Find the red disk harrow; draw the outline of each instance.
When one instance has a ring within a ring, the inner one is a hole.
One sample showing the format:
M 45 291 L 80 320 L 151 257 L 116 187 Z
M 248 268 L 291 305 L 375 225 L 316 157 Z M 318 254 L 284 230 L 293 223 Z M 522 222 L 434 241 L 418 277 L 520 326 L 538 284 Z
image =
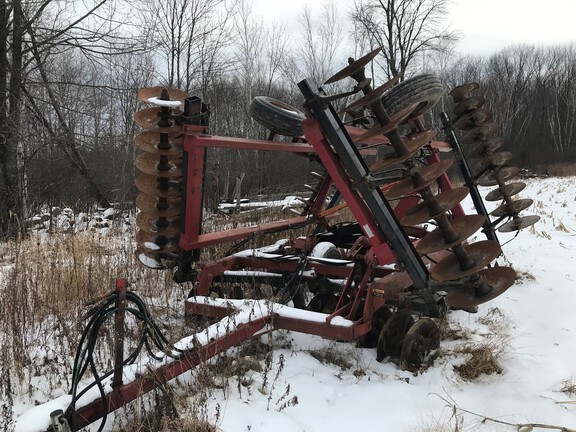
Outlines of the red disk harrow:
M 395 79 L 373 90 L 363 68 L 379 51 L 375 50 L 345 67 L 325 83 L 351 78 L 356 82 L 349 93 L 330 95 L 305 80 L 297 84 L 304 98 L 305 113 L 268 97 L 255 97 L 249 109 L 255 120 L 271 130 L 268 141 L 209 135 L 209 105 L 176 89 L 150 88 L 139 91 L 139 99 L 154 106 L 137 112 L 135 122 L 145 130 L 134 141 L 142 153 L 136 158 L 138 198 L 138 256 L 143 265 L 156 269 L 174 269 L 174 281 L 194 284 L 185 306 L 187 316 L 205 315 L 220 321 L 172 346 L 163 344 L 161 335 L 150 331 L 158 349 L 144 369 L 117 351 L 115 370 L 97 377 L 91 392 L 75 388 L 46 421 L 53 430 L 77 430 L 204 361 L 245 340 L 276 329 L 288 329 L 343 341 L 354 341 L 376 349 L 378 361 L 388 357 L 398 361 L 401 368 L 417 370 L 431 350 L 439 347 L 440 333 L 435 319 L 444 315 L 448 308 L 472 311 L 506 291 L 515 281 L 514 269 L 494 264 L 502 252 L 496 233 L 521 230 L 537 222 L 538 216 L 519 216 L 533 201 L 513 198 L 526 186 L 520 182 L 510 182 L 520 170 L 508 165 L 512 155 L 499 149 L 505 143 L 475 83 L 459 86 L 449 93 L 455 103 L 452 116 L 440 113 L 446 142 L 434 140 L 435 132 L 425 127 L 423 115 L 443 96 L 443 86 L 435 75 L 421 75 L 399 83 Z M 206 153 L 214 148 L 293 153 L 320 163 L 324 171 L 316 174 L 318 184 L 305 186 L 312 192 L 299 215 L 289 219 L 214 232 L 202 230 Z M 266 247 L 239 252 L 200 265 L 201 249 L 224 242 L 242 242 L 257 233 L 270 233 L 310 226 L 311 235 L 287 239 Z M 108 301 L 117 323 L 119 348 L 122 342 L 123 315 L 128 301 L 138 302 L 121 282 Z M 484 199 L 503 203 L 489 215 L 476 185 L 497 186 Z M 339 113 L 332 107 L 332 101 L 358 93 L 363 95 Z M 346 205 L 354 219 L 346 223 L 332 223 L 332 216 Z M 458 168 L 465 185 L 454 188 L 446 172 L 453 165 Z M 460 204 L 470 193 L 477 214 L 465 214 Z M 480 229 L 487 239 L 469 244 L 468 239 Z M 462 151 L 456 131 L 460 131 L 468 156 Z M 292 137 L 292 141 L 273 141 L 277 135 Z M 143 308 L 140 314 L 147 323 L 152 323 Z M 353 120 L 342 123 L 341 116 Z

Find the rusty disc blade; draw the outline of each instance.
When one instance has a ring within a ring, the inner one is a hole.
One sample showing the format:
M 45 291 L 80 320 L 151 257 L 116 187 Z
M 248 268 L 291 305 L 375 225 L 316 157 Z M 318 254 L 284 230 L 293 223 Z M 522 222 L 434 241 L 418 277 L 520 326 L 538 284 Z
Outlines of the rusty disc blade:
M 324 82 L 328 84 L 338 81 L 347 77 L 353 74 L 361 69 L 371 61 L 381 50 L 381 48 L 378 48 L 373 51 L 354 61 Z
M 372 171 L 378 171 L 405 161 L 409 159 L 424 146 L 428 144 L 435 136 L 435 131 L 431 130 L 427 130 L 421 133 L 420 133 L 413 138 L 408 140 L 404 143 L 406 151 L 405 155 L 389 157 L 378 160 L 368 168 Z
M 446 302 L 449 307 L 457 309 L 467 309 L 487 302 L 497 297 L 505 292 L 510 287 L 514 284 L 516 277 L 516 273 L 511 267 L 494 267 L 478 271 L 479 280 L 471 282 L 470 286 L 457 288 L 452 288 L 447 290 Z M 488 291 L 483 295 L 477 295 L 477 291 Z M 480 289 L 476 290 L 479 285 L 481 285 Z M 489 290 L 484 289 L 489 286 Z
M 143 173 L 157 177 L 178 178 L 182 176 L 181 159 L 175 160 L 169 160 L 161 161 L 159 156 L 148 153 L 142 153 L 135 159 L 135 166 Z
M 498 167 L 495 169 L 484 174 L 478 178 L 477 183 L 482 186 L 496 186 L 499 182 L 501 183 L 505 182 L 513 178 L 519 174 L 520 170 L 518 167 L 510 166 L 505 167 Z
M 422 317 L 409 329 L 403 341 L 400 357 L 400 365 L 403 370 L 407 370 L 416 371 L 423 363 L 430 352 L 440 347 L 441 332 L 439 326 L 430 318 L 426 317 Z
M 503 146 L 505 141 L 502 137 L 497 137 L 490 140 L 478 143 L 474 145 L 469 149 L 468 154 L 469 158 L 482 158 L 486 157 L 490 155 Z
M 159 107 L 155 108 L 150 108 L 144 109 L 137 111 L 134 115 L 134 121 L 141 127 L 146 130 L 159 133 L 168 133 L 166 134 L 178 133 L 180 130 L 180 125 L 178 125 L 172 120 L 169 121 L 170 125 L 168 126 L 159 126 L 158 123 L 160 119 L 160 113 L 163 108 Z
M 501 130 L 500 126 L 497 123 L 488 122 L 481 125 L 475 127 L 469 130 L 464 136 L 463 140 L 463 144 L 475 144 L 481 141 L 487 141 L 497 137 L 498 134 L 500 134 Z
M 150 87 L 139 90 L 137 96 L 140 101 L 147 103 L 158 104 L 164 102 L 180 102 L 180 105 L 172 105 L 168 104 L 167 106 L 179 106 L 184 104 L 184 100 L 189 96 L 186 92 L 176 88 L 169 88 L 161 86 L 157 86 L 155 87 Z M 169 100 L 168 101 L 160 100 L 164 96 L 168 96 Z
M 513 156 L 511 152 L 506 151 L 504 152 L 497 152 L 490 155 L 480 160 L 473 166 L 472 171 L 475 175 L 483 172 L 488 169 L 497 167 L 502 166 L 506 164 L 511 160 Z
M 459 116 L 481 108 L 485 102 L 485 98 L 480 95 L 470 97 L 455 105 L 453 112 L 455 116 Z
M 339 113 L 354 111 L 360 108 L 364 108 L 376 100 L 378 100 L 383 93 L 397 83 L 399 79 L 398 75 L 391 80 L 378 87 L 362 97 L 341 110 Z
M 421 202 L 416 206 L 409 210 L 401 220 L 401 225 L 416 225 L 421 224 L 438 217 L 449 210 L 455 207 L 468 195 L 469 191 L 468 187 L 459 187 L 442 192 L 434 197 L 438 204 L 440 209 L 438 212 L 433 213 L 425 202 Z
M 456 87 L 452 89 L 448 94 L 453 98 L 454 102 L 458 103 L 463 101 L 468 98 L 471 92 L 479 88 L 479 84 L 475 82 L 467 83 Z
M 138 260 L 141 264 L 148 268 L 155 270 L 164 270 L 169 268 L 162 261 L 161 256 L 150 251 L 145 249 L 139 249 L 135 253 Z
M 147 153 L 166 156 L 179 155 L 177 156 L 182 157 L 183 151 L 182 145 L 183 141 L 183 137 L 178 133 L 172 134 L 160 134 L 156 132 L 144 131 L 135 136 L 134 142 L 137 147 Z
M 179 232 L 179 218 L 177 217 L 167 218 L 141 212 L 137 215 L 136 224 L 142 231 L 152 234 L 167 236 L 177 235 Z
M 454 246 L 463 242 L 481 228 L 486 220 L 484 216 L 480 215 L 468 215 L 456 218 L 450 221 L 453 230 L 458 234 L 458 238 L 451 242 L 447 242 L 445 235 L 441 228 L 437 228 L 420 240 L 416 247 L 417 252 L 424 255 L 440 251 Z
M 402 344 L 405 336 L 410 327 L 414 326 L 414 319 L 409 311 L 403 310 L 396 313 L 387 320 L 382 329 L 380 334 L 377 346 L 377 360 L 380 361 L 386 356 L 396 357 L 400 356 Z
M 415 179 L 411 177 L 397 182 L 384 192 L 386 198 L 390 200 L 414 193 L 428 186 L 447 170 L 453 163 L 453 160 L 440 161 L 440 162 L 425 166 L 418 169 L 418 173 L 422 181 L 421 181 L 416 184 Z
M 486 123 L 492 120 L 492 114 L 491 110 L 485 108 L 481 108 L 468 113 L 463 115 L 455 122 L 454 126 L 459 129 L 464 130 L 470 130 L 476 127 Z
M 516 215 L 523 210 L 529 207 L 533 204 L 533 199 L 518 199 L 520 200 L 515 200 L 510 203 L 503 204 L 490 213 L 494 217 L 508 216 L 512 216 Z
M 534 215 L 528 215 L 530 216 L 516 217 L 508 222 L 502 225 L 498 229 L 498 231 L 504 233 L 516 231 L 529 227 L 535 224 L 540 220 L 540 216 Z
M 526 184 L 522 182 L 516 182 L 514 183 L 510 183 L 496 189 L 487 194 L 485 198 L 486 201 L 498 201 L 502 200 L 506 198 L 510 198 L 519 193 L 526 187 Z
M 136 186 L 139 191 L 145 194 L 157 197 L 177 197 L 181 196 L 178 186 L 173 184 L 168 183 L 166 178 L 160 179 L 157 177 L 145 174 L 140 174 L 135 181 Z
M 500 255 L 501 251 L 500 245 L 497 241 L 489 240 L 485 240 L 468 245 L 464 245 L 463 247 L 468 257 L 473 261 L 474 265 L 468 269 L 462 269 L 460 262 L 457 256 L 453 254 L 443 259 L 432 269 L 431 274 L 432 278 L 439 282 L 457 280 L 470 275 L 478 271 L 487 265 L 493 260 Z
M 359 137 L 355 138 L 354 142 L 357 143 L 377 135 L 382 135 L 387 133 L 398 127 L 398 125 L 402 123 L 407 120 L 412 112 L 417 108 L 417 103 L 409 106 L 390 117 L 390 121 L 384 125 L 377 125 L 370 129 Z
M 136 238 L 138 245 L 145 251 L 153 252 L 157 254 L 173 252 L 177 250 L 178 246 L 179 236 L 168 236 L 152 234 L 141 230 L 137 232 Z
M 136 199 L 136 204 L 137 208 L 146 213 L 158 217 L 174 217 L 180 214 L 180 208 L 181 200 L 179 197 L 173 198 L 157 197 L 140 193 Z

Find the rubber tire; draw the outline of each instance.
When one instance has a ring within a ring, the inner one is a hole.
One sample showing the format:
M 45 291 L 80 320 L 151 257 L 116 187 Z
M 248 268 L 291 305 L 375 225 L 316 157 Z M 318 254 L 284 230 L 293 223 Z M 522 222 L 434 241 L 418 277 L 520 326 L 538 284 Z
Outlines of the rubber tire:
M 249 113 L 254 120 L 274 133 L 290 137 L 299 137 L 303 135 L 302 124 L 305 117 L 303 113 L 292 106 L 267 96 L 256 96 L 251 102 L 249 108 Z
M 390 91 L 386 92 L 381 98 L 383 106 L 390 116 L 414 104 L 420 104 L 411 115 L 412 118 L 420 116 L 435 105 L 442 97 L 444 92 L 442 82 L 436 75 L 430 74 L 424 74 L 406 80 L 393 87 Z

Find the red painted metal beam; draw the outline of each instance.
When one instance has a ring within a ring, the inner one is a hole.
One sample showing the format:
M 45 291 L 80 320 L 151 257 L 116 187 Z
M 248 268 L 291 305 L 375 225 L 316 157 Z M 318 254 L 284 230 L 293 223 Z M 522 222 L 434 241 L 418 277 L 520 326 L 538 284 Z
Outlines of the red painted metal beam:
M 87 405 L 78 408 L 73 414 L 73 419 L 72 423 L 76 429 L 84 427 L 103 417 L 107 413 L 111 412 L 136 399 L 144 394 L 173 379 L 214 356 L 250 338 L 272 320 L 271 316 L 267 315 L 245 324 L 238 325 L 235 330 L 187 353 L 180 359 L 172 361 L 156 369 L 150 373 L 140 376 L 131 382 L 116 388 L 113 392 L 108 393 L 104 399 L 100 398 Z

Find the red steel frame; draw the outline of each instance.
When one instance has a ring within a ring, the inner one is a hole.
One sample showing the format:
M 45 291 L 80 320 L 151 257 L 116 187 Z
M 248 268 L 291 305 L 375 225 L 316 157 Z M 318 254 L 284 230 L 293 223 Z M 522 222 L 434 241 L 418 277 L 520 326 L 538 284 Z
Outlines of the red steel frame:
M 364 231 L 371 230 L 377 233 L 369 210 L 354 189 L 346 173 L 325 139 L 319 126 L 314 121 L 307 119 L 304 123 L 305 135 L 310 143 L 280 143 L 268 141 L 206 136 L 204 126 L 183 126 L 185 155 L 187 155 L 186 218 L 179 245 L 183 250 L 191 250 L 226 241 L 242 239 L 254 232 L 261 232 L 304 225 L 313 220 L 318 223 L 324 221 L 320 214 L 332 181 L 337 186 Z M 323 322 L 283 316 L 273 313 L 235 327 L 225 335 L 187 352 L 178 359 L 170 361 L 151 372 L 124 384 L 116 382 L 113 390 L 104 397 L 77 408 L 73 415 L 73 423 L 76 428 L 83 427 L 189 370 L 219 353 L 248 339 L 274 329 L 286 329 L 344 341 L 353 341 L 370 331 L 372 313 L 385 303 L 386 287 L 379 283 L 370 283 L 375 278 L 381 278 L 394 271 L 381 266 L 395 262 L 394 256 L 386 243 L 386 239 L 375 235 L 368 239 L 370 247 L 366 253 L 348 266 L 338 266 L 319 260 L 308 262 L 306 269 L 314 268 L 317 274 L 334 276 L 346 279 L 335 312 L 326 316 Z M 316 153 L 330 173 L 311 207 L 309 215 L 252 227 L 201 234 L 202 185 L 205 155 L 208 147 L 290 152 L 304 155 Z M 199 285 L 203 287 L 209 286 L 214 278 L 228 270 L 251 267 L 265 268 L 272 271 L 294 272 L 298 261 L 274 261 L 252 257 L 230 256 L 205 266 L 200 276 Z M 204 304 L 189 299 L 186 303 L 186 313 L 222 318 L 230 314 L 234 309 Z M 339 315 L 354 322 L 349 326 L 332 325 L 332 320 Z M 359 283 L 354 284 L 352 275 L 358 265 L 363 265 L 364 272 Z M 449 178 L 444 174 L 441 179 L 441 188 L 451 188 Z M 364 129 L 347 128 L 352 137 L 362 134 Z M 427 160 L 433 163 L 440 161 L 436 151 Z M 464 215 L 463 209 L 459 206 L 453 210 L 455 216 Z M 436 149 L 445 147 L 444 143 L 434 142 L 431 146 Z M 405 211 L 404 205 L 400 204 L 396 211 L 401 212 Z

